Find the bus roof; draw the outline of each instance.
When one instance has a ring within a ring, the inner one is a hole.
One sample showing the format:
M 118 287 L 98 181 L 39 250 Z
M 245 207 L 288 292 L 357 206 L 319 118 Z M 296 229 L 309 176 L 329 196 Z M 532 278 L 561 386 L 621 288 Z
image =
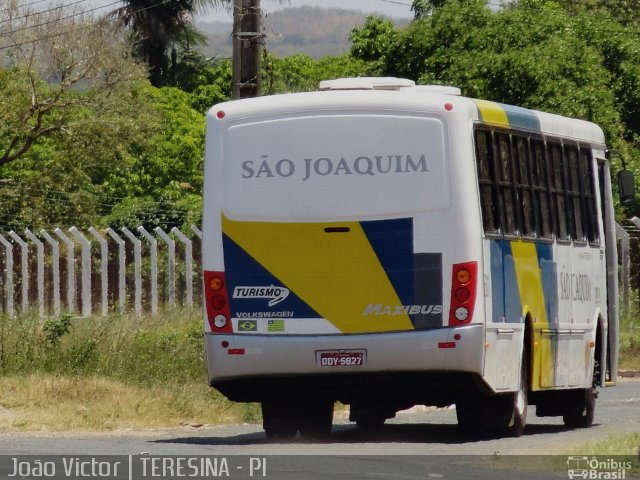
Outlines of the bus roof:
M 367 108 L 387 110 L 393 108 L 405 110 L 419 111 L 430 106 L 441 106 L 448 103 L 462 107 L 473 121 L 491 126 L 515 129 L 535 133 L 557 136 L 597 144 L 605 144 L 603 130 L 592 122 L 490 101 L 470 98 L 461 96 L 459 88 L 439 85 L 415 85 L 414 81 L 389 77 L 364 77 L 328 80 L 320 83 L 320 91 L 307 93 L 297 93 L 268 96 L 229 102 L 215 106 L 211 112 L 211 116 L 222 110 L 228 113 L 233 112 L 240 116 L 267 115 L 271 114 L 282 115 L 288 112 L 315 111 L 338 111 L 344 109 L 362 110 L 364 104 Z

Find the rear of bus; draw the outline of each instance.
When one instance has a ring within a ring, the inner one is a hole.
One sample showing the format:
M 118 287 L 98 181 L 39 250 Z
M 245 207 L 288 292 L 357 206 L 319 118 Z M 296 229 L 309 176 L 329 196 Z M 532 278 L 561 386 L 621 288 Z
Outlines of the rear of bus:
M 415 404 L 450 405 L 482 376 L 484 344 L 483 317 L 473 312 L 484 312 L 480 275 L 481 229 L 477 205 L 477 193 L 467 100 L 442 94 L 413 94 L 400 88 L 393 90 L 333 91 L 265 97 L 216 105 L 208 115 L 203 228 L 203 259 L 206 306 L 206 348 L 210 384 L 233 400 L 277 405 L 310 404 L 322 400 L 352 404 L 352 419 L 389 418 L 398 410 Z

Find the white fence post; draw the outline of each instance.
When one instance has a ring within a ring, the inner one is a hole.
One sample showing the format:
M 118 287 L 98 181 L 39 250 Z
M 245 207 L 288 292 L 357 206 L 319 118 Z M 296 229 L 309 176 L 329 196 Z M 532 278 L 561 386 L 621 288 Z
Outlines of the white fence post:
M 100 244 L 101 257 L 100 261 L 101 283 L 101 310 L 102 316 L 106 316 L 108 313 L 108 245 L 106 240 L 94 227 L 90 227 L 88 230 Z
M 186 294 L 186 303 L 188 307 L 193 307 L 193 293 L 192 264 L 193 260 L 192 255 L 192 241 L 182 233 L 177 227 L 173 227 L 171 231 L 185 246 L 185 272 Z
M 167 233 L 161 227 L 156 227 L 154 230 L 157 236 L 161 238 L 167 245 L 168 257 L 168 282 L 169 304 L 174 307 L 176 302 L 175 299 L 175 243 Z
M 32 294 L 30 289 L 37 283 L 37 307 L 41 317 L 53 314 L 57 316 L 66 307 L 68 312 L 77 314 L 79 309 L 82 317 L 90 317 L 97 309 L 98 295 L 93 295 L 93 283 L 92 272 L 95 241 L 100 244 L 100 299 L 102 316 L 107 316 L 111 308 L 110 301 L 115 285 L 115 278 L 111 278 L 110 239 L 118 245 L 118 300 L 120 313 L 125 313 L 127 306 L 127 240 L 132 243 L 134 258 L 134 311 L 139 317 L 148 304 L 151 314 L 157 314 L 161 301 L 174 308 L 183 297 L 178 295 L 178 261 L 175 250 L 180 242 L 184 247 L 184 305 L 193 308 L 195 291 L 193 278 L 194 274 L 193 243 L 202 238 L 202 230 L 193 224 L 189 237 L 176 227 L 167 233 L 159 226 L 150 231 L 140 226 L 135 233 L 126 228 L 117 233 L 111 227 L 102 232 L 91 226 L 84 232 L 73 226 L 66 232 L 57 227 L 50 235 L 44 228 L 37 232 L 26 229 L 22 235 L 11 230 L 6 236 L 0 235 L 0 249 L 4 249 L 6 270 L 0 278 L 0 304 L 7 315 L 14 316 L 18 308 L 25 312 L 36 307 L 36 292 Z M 20 307 L 16 307 L 16 283 L 15 247 L 20 248 L 21 290 Z M 66 282 L 61 279 L 61 241 L 66 247 Z M 143 268 L 142 248 L 145 241 L 149 243 L 148 264 L 149 272 Z M 80 247 L 81 277 L 77 278 L 76 265 L 76 247 Z M 166 261 L 159 257 L 159 242 L 163 242 L 167 247 Z M 149 275 L 149 286 L 146 279 L 143 275 Z M 162 276 L 159 271 L 161 264 L 163 269 Z M 66 284 L 66 294 L 61 291 Z
M 37 288 L 38 304 L 39 314 L 42 318 L 45 312 L 44 299 L 44 245 L 31 231 L 27 229 L 24 234 L 36 245 L 37 255 Z
M 0 235 L 0 242 L 5 247 L 6 269 L 6 277 L 5 288 L 7 297 L 6 304 L 6 310 L 9 316 L 13 317 L 15 313 L 14 306 L 14 294 L 13 271 L 13 244 L 7 240 L 4 236 Z
M 66 244 L 67 248 L 67 307 L 69 312 L 71 313 L 75 312 L 76 307 L 75 302 L 76 297 L 75 290 L 75 258 L 74 243 L 60 228 L 56 228 L 55 231 L 56 235 Z
M 60 276 L 59 253 L 59 242 L 54 239 L 46 230 L 42 229 L 39 234 L 48 242 L 52 249 L 52 265 L 53 287 L 53 301 L 54 313 L 57 317 L 60 313 L 61 308 L 60 295 Z
M 21 252 L 21 276 L 22 280 L 21 299 L 21 308 L 23 313 L 27 311 L 29 307 L 28 295 L 29 289 L 28 254 L 28 244 L 13 230 L 9 232 L 9 236 L 20 246 Z
M 68 230 L 81 246 L 81 292 L 82 314 L 83 317 L 90 317 L 92 312 L 91 289 L 91 244 L 83 234 L 74 225 Z
M 151 286 L 151 313 L 156 315 L 158 307 L 158 290 L 157 286 L 158 282 L 157 259 L 157 241 L 144 227 L 140 226 L 137 229 L 140 234 L 146 238 L 150 245 L 150 260 L 151 276 L 150 280 Z
M 120 313 L 125 313 L 126 297 L 126 261 L 125 242 L 113 229 L 109 228 L 106 231 L 117 244 L 118 246 L 119 281 L 118 286 L 118 295 L 119 309 Z
M 134 245 L 134 249 L 135 289 L 135 297 L 134 304 L 135 311 L 138 316 L 141 316 L 142 312 L 142 304 L 141 300 L 142 292 L 141 259 L 141 241 L 128 229 L 125 227 L 121 230 Z

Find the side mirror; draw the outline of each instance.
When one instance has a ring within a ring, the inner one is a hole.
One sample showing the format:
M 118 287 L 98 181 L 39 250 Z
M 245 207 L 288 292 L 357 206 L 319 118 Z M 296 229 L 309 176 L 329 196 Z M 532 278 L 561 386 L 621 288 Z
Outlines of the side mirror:
M 634 178 L 633 173 L 629 170 L 620 170 L 617 175 L 618 183 L 620 200 L 623 205 L 627 205 L 631 204 L 635 202 L 635 189 Z

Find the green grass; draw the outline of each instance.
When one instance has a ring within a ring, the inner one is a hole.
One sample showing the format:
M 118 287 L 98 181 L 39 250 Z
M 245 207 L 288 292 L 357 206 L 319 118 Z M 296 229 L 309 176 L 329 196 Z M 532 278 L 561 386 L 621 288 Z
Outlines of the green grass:
M 620 325 L 620 349 L 619 368 L 625 370 L 640 370 L 640 316 L 636 314 L 621 316 Z
M 0 319 L 0 430 L 31 429 L 46 428 L 50 430 L 130 428 L 148 426 L 177 426 L 181 424 L 214 424 L 234 422 L 257 422 L 261 417 L 256 404 L 234 404 L 208 386 L 205 368 L 202 319 L 200 310 L 180 310 L 153 317 L 117 316 L 76 319 L 65 315 L 55 318 L 41 319 L 33 315 Z
M 594 455 L 621 455 L 640 456 L 640 432 L 635 433 L 615 435 L 599 440 L 579 445 L 566 451 L 566 455 L 585 455 L 589 456 Z
M 199 382 L 206 382 L 204 362 L 203 331 L 200 312 L 182 310 L 155 317 L 116 316 L 75 319 L 67 315 L 43 320 L 34 316 L 0 319 L 0 368 L 4 374 L 51 373 L 67 375 L 99 375 L 122 380 L 136 385 L 145 386 Z
M 257 404 L 237 404 L 229 401 L 207 385 L 204 354 L 202 317 L 200 308 L 168 311 L 156 316 L 116 315 L 84 319 L 63 315 L 56 318 L 42 319 L 35 315 L 25 315 L 14 318 L 0 316 L 0 430 L 47 428 L 51 430 L 78 429 L 105 429 L 199 423 L 260 422 L 260 412 Z M 620 368 L 640 371 L 640 315 L 632 314 L 620 319 Z M 54 409 L 51 398 L 56 398 Z M 128 411 L 138 413 L 131 417 Z M 631 444 L 638 440 L 632 437 Z

